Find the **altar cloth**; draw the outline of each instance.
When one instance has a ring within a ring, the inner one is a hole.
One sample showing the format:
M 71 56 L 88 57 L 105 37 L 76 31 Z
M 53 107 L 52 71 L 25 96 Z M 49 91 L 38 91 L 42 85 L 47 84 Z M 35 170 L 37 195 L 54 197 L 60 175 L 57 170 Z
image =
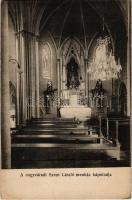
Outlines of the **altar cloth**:
M 91 116 L 91 108 L 82 106 L 78 106 L 74 107 L 71 106 L 68 106 L 60 108 L 60 113 L 62 118 L 73 118 L 75 117 L 79 119 L 88 118 L 92 117 Z

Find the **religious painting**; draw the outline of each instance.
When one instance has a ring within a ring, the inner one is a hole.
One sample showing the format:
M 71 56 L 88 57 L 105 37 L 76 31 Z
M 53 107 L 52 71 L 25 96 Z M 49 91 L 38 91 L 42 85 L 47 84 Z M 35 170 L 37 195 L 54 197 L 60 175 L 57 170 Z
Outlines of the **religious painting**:
M 48 43 L 47 43 L 43 45 L 42 50 L 42 74 L 43 78 L 45 78 L 50 79 L 51 77 L 51 70 L 52 60 L 51 49 Z

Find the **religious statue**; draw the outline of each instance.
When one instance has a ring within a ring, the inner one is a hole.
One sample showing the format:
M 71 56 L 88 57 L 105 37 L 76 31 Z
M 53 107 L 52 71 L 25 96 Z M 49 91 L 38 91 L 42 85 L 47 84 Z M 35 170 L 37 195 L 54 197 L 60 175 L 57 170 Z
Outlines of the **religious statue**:
M 46 114 L 50 114 L 51 112 L 51 105 L 53 101 L 54 93 L 57 89 L 53 89 L 52 83 L 53 82 L 49 81 L 47 83 L 47 88 L 44 92 L 44 100 L 45 106 Z
M 103 105 L 104 93 L 105 95 L 106 91 L 107 90 L 103 89 L 102 82 L 99 78 L 96 83 L 95 88 L 91 90 L 93 102 L 94 100 L 96 103 L 96 107 L 102 107 Z
M 95 91 L 97 95 L 101 95 L 103 92 L 102 82 L 99 78 L 99 80 L 97 80 L 95 88 Z
M 80 84 L 79 79 L 79 72 L 78 74 L 79 69 L 78 65 L 75 60 L 74 58 L 71 58 L 70 62 L 68 63 L 66 68 L 67 70 L 67 84 L 66 84 L 68 89 L 74 89 L 72 88 L 76 89 L 78 88 Z
M 105 94 L 103 93 L 107 92 L 103 89 L 102 82 L 99 78 L 96 83 L 96 84 L 95 88 L 91 90 L 93 96 L 100 96 Z

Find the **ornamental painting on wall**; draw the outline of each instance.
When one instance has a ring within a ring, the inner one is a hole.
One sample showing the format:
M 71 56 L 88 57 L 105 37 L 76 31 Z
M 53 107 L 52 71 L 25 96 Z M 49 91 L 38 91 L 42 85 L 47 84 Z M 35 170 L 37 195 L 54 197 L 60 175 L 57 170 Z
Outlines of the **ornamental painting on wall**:
M 50 44 L 45 43 L 44 45 L 43 43 L 42 50 L 42 77 L 46 79 L 51 79 L 51 70 L 52 60 L 51 49 L 49 45 Z

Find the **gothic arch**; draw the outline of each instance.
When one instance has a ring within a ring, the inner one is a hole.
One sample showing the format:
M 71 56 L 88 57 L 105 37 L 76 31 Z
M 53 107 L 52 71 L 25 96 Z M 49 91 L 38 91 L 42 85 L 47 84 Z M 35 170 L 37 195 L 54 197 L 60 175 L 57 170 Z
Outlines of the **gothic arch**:
M 73 43 L 73 45 L 77 44 L 75 45 L 80 46 L 81 50 L 85 56 L 85 50 L 82 44 L 79 40 L 79 39 L 75 37 L 73 38 L 67 37 L 62 43 L 60 47 L 58 52 L 58 56 L 60 57 L 62 52 L 65 45 L 69 43 L 68 42 L 72 44 L 69 45 L 69 49 L 72 45 Z
M 84 49 L 82 45 L 77 38 L 74 38 L 68 37 L 62 44 L 60 48 L 59 59 L 60 57 L 60 65 L 61 77 L 62 77 L 60 82 L 61 86 L 61 90 L 65 90 L 67 89 L 68 75 L 67 76 L 68 72 L 67 70 L 69 69 L 69 63 L 71 63 L 71 60 L 74 60 L 74 64 L 75 62 L 78 69 L 77 71 L 78 77 L 77 83 L 78 82 L 82 82 L 80 81 L 85 80 L 85 64 L 84 62 L 85 58 L 85 54 Z
M 119 112 L 122 116 L 126 116 L 127 114 L 127 90 L 126 86 L 124 82 L 121 82 L 120 86 L 119 87 L 118 93 L 119 99 Z
M 55 55 L 57 58 L 57 53 L 58 51 L 56 43 L 52 34 L 50 31 L 47 31 L 47 33 L 49 36 L 51 40 L 53 46 L 55 50 Z M 51 46 L 51 45 L 50 44 L 50 46 Z

